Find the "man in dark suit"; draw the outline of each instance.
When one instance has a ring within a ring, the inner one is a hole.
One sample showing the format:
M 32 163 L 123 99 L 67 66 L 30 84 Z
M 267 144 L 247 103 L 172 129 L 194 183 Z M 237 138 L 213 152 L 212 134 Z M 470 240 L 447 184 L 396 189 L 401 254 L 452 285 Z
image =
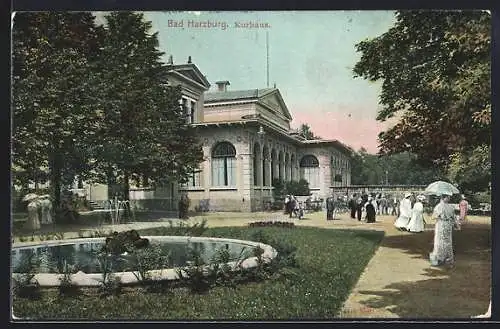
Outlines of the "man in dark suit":
M 350 211 L 350 215 L 352 219 L 355 219 L 356 217 L 357 201 L 356 196 L 358 195 L 354 194 L 353 194 L 348 203 L 348 204 Z
M 327 198 L 326 202 L 327 216 L 327 220 L 333 220 L 333 216 L 335 205 L 335 201 L 333 196 L 331 196 Z
M 362 212 L 364 204 L 364 200 L 362 196 L 360 196 L 357 200 L 356 209 L 356 213 L 358 221 L 361 221 L 362 216 Z

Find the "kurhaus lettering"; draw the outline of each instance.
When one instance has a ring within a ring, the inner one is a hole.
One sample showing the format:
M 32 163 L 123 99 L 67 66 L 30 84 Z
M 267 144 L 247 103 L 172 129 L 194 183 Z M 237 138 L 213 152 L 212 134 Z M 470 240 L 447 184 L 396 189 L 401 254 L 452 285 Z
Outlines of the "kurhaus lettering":
M 256 22 L 250 21 L 246 21 L 248 22 L 235 22 L 234 25 L 235 28 L 270 28 L 271 26 L 269 23 L 265 22 L 260 22 L 254 21 Z

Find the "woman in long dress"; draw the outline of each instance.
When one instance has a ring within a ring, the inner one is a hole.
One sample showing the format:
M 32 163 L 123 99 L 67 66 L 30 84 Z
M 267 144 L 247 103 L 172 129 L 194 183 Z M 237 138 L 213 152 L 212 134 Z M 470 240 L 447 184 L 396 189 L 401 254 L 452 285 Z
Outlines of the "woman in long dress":
M 467 219 L 467 214 L 469 209 L 469 204 L 467 201 L 465 196 L 463 195 L 462 194 L 462 199 L 459 204 L 459 210 L 460 212 L 458 220 L 458 228 L 460 229 L 461 226 L 466 223 Z
M 376 216 L 376 208 L 377 210 L 376 201 L 370 196 L 369 196 L 367 201 L 364 206 L 366 214 L 366 222 L 369 223 L 373 223 L 377 220 L 375 220 Z
M 412 194 L 408 192 L 409 193 L 405 193 L 404 198 L 401 202 L 399 207 L 400 213 L 399 217 L 397 219 L 394 224 L 396 228 L 397 228 L 401 230 L 406 230 L 409 222 L 411 218 L 412 207 L 410 198 Z
M 454 264 L 454 259 L 452 241 L 452 236 L 455 219 L 454 208 L 449 202 L 450 196 L 444 195 L 441 199 L 440 203 L 434 208 L 433 217 L 435 220 L 434 245 L 433 251 L 429 254 L 430 261 L 432 266 L 437 266 L 445 264 Z
M 28 220 L 26 224 L 26 228 L 32 230 L 38 230 L 41 228 L 41 224 L 39 216 L 40 200 L 37 198 L 29 201 L 29 203 L 27 206 L 28 216 Z
M 424 230 L 424 223 L 423 212 L 424 208 L 422 203 L 425 199 L 424 195 L 419 195 L 412 209 L 411 219 L 406 229 L 410 232 L 416 232 L 414 233 L 423 232 Z

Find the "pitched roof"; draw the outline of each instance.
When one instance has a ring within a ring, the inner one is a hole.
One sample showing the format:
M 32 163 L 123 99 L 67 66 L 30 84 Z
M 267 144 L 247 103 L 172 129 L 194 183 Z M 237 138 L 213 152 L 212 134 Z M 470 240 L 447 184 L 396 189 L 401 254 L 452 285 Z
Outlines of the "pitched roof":
M 263 89 L 239 90 L 233 91 L 213 92 L 205 93 L 205 102 L 226 101 L 237 100 L 254 99 L 259 98 L 266 95 L 278 89 L 274 88 L 265 88 Z
M 177 65 L 169 64 L 165 65 L 169 73 L 170 72 L 175 72 L 203 86 L 207 91 L 211 85 L 206 78 L 201 72 L 195 64 L 189 63 L 187 64 L 175 64 Z

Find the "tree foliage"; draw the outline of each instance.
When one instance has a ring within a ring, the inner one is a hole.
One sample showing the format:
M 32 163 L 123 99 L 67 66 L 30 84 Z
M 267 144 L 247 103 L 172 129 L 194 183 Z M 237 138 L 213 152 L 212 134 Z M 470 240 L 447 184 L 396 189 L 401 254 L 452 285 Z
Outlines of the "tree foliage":
M 70 181 L 72 177 L 83 170 L 86 156 L 84 151 L 85 145 L 92 142 L 86 138 L 89 131 L 87 123 L 95 119 L 93 105 L 97 100 L 94 96 L 99 86 L 95 81 L 90 69 L 100 45 L 100 30 L 93 24 L 94 17 L 88 13 L 56 13 L 40 12 L 36 13 L 20 12 L 14 17 L 13 42 L 13 131 L 12 144 L 14 181 L 24 186 L 33 179 L 43 182 L 49 178 L 52 182 L 55 205 L 59 203 L 61 185 Z
M 145 176 L 157 185 L 167 181 L 177 180 L 182 182 L 197 166 L 202 160 L 201 147 L 186 122 L 185 114 L 179 104 L 181 92 L 179 87 L 166 86 L 166 75 L 167 67 L 161 63 L 162 52 L 158 51 L 158 33 L 151 33 L 151 22 L 145 21 L 142 14 L 127 12 L 114 12 L 106 16 L 107 26 L 105 32 L 105 43 L 100 55 L 100 73 L 107 85 L 103 92 L 103 100 L 106 105 L 103 111 L 104 123 L 99 130 L 100 141 L 94 148 L 96 156 L 99 161 L 99 172 L 118 178 L 118 182 L 123 184 L 125 197 L 128 196 L 129 179 L 138 184 L 142 183 Z
M 380 154 L 388 154 L 410 152 L 439 163 L 447 163 L 449 154 L 472 149 L 479 145 L 490 144 L 491 105 L 490 100 L 490 15 L 483 11 L 398 11 L 395 25 L 379 37 L 356 44 L 356 50 L 361 53 L 361 58 L 354 67 L 354 75 L 371 81 L 382 81 L 382 89 L 380 97 L 381 108 L 376 119 L 382 122 L 394 116 L 399 120 L 397 124 L 379 135 Z
M 301 125 L 298 130 L 299 130 L 299 135 L 303 137 L 304 139 L 309 140 L 321 139 L 322 138 L 318 136 L 313 133 L 309 125 L 307 124 L 301 124 Z
M 457 183 L 461 191 L 467 194 L 479 191 L 488 191 L 490 186 L 491 178 L 491 149 L 489 145 L 482 145 L 464 153 L 459 153 L 453 154 L 447 171 L 447 176 L 451 182 Z
M 358 152 L 354 152 L 351 168 L 351 183 L 354 185 L 383 185 L 387 184 L 394 185 L 423 185 L 428 184 L 443 177 L 442 171 L 431 163 L 424 163 L 418 160 L 416 155 L 407 152 L 403 153 L 381 156 L 367 153 L 365 149 L 361 148 Z
M 73 181 L 75 176 L 101 183 L 117 182 L 122 184 L 127 198 L 129 181 L 149 177 L 156 186 L 168 181 L 183 182 L 202 160 L 201 146 L 188 125 L 183 110 L 180 106 L 181 91 L 179 87 L 167 86 L 167 68 L 160 60 L 162 54 L 158 49 L 157 33 L 150 33 L 151 25 L 140 13 L 114 12 L 108 15 L 106 27 L 96 25 L 92 13 L 25 12 L 15 14 L 13 30 L 13 139 L 12 143 L 14 183 L 23 186 L 30 182 L 50 180 L 56 207 L 63 187 Z

